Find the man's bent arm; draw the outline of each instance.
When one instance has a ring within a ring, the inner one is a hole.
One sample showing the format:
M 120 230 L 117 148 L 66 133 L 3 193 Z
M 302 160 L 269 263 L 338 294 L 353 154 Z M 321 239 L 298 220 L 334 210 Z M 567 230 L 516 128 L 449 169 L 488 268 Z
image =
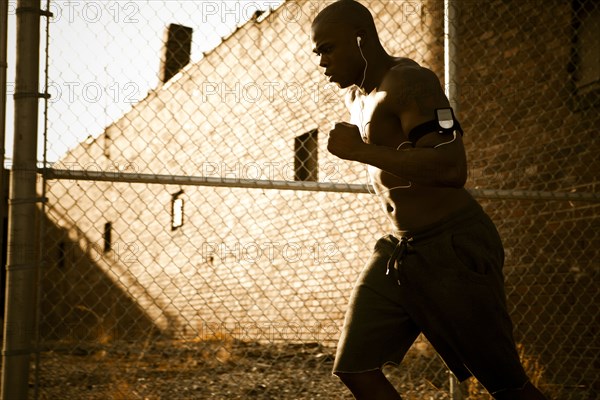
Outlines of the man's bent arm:
M 364 153 L 358 157 L 364 162 L 406 179 L 412 182 L 430 186 L 463 187 L 467 178 L 467 165 L 466 156 L 461 134 L 455 131 L 453 135 L 434 132 L 428 134 L 411 145 L 415 147 L 406 147 L 395 152 L 392 148 L 387 150 L 380 148 L 367 150 L 363 149 Z M 434 116 L 434 109 L 449 107 L 449 103 L 443 91 L 437 76 L 430 70 L 420 67 L 406 67 L 400 66 L 391 70 L 382 84 L 382 88 L 390 98 L 394 112 L 401 122 L 402 130 L 407 134 L 419 124 L 431 120 Z M 377 154 L 370 154 L 373 150 Z
M 370 144 L 366 144 L 357 151 L 352 158 L 357 161 L 374 166 L 382 170 L 417 184 L 427 186 L 450 187 L 462 188 L 467 180 L 466 156 L 460 135 L 458 133 L 456 139 L 450 143 L 441 146 L 437 148 L 431 147 L 417 147 L 397 150 L 393 148 Z M 426 136 L 421 140 L 433 139 Z M 434 133 L 427 136 L 436 135 L 440 134 Z M 448 141 L 453 139 L 449 137 Z

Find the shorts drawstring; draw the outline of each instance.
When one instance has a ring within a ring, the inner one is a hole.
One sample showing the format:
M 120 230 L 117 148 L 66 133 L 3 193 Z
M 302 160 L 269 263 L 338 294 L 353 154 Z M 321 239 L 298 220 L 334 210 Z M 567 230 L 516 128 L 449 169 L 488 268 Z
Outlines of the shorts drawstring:
M 394 249 L 387 264 L 386 275 L 389 275 L 390 269 L 394 268 L 396 278 L 398 285 L 401 285 L 400 278 L 400 268 L 407 253 L 408 246 L 408 242 L 413 239 L 402 236 L 399 242 Z

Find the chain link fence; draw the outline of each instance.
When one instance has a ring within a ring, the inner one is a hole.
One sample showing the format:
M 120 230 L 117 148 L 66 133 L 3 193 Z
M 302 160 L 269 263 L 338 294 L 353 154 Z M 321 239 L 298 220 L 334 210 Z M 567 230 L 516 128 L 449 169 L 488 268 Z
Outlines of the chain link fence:
M 53 14 L 48 23 L 47 110 L 38 158 L 44 162 L 37 188 L 45 201 L 39 208 L 40 266 L 36 354 L 31 367 L 31 399 L 351 399 L 349 392 L 329 373 L 350 291 L 377 238 L 390 229 L 368 184 L 365 166 L 339 160 L 326 151 L 326 140 L 332 121 L 350 121 L 342 91 L 325 81 L 310 42 L 310 22 L 330 1 L 50 1 L 44 6 Z M 469 163 L 468 187 L 496 223 L 506 247 L 506 293 L 523 362 L 532 380 L 554 399 L 591 400 L 600 395 L 599 291 L 600 211 L 598 185 L 600 62 L 600 5 L 594 1 L 453 1 L 447 10 L 441 0 L 418 1 L 364 1 L 374 15 L 382 43 L 390 54 L 409 57 L 434 71 L 452 94 L 464 131 Z M 400 367 L 386 367 L 386 373 L 405 399 L 491 399 L 477 383 L 470 382 L 457 389 L 443 364 L 427 341 L 419 337 Z M 444 21 L 453 27 L 454 56 L 445 66 Z M 15 15 L 18 3 L 8 3 Z

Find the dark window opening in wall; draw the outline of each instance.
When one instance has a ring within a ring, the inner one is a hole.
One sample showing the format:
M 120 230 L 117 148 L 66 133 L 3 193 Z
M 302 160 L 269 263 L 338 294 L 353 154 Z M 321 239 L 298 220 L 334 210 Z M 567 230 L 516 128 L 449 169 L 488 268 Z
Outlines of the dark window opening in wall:
M 600 4 L 594 0 L 573 0 L 573 27 L 572 52 L 570 70 L 572 75 L 575 98 L 575 109 L 583 109 L 600 105 Z
M 105 254 L 106 253 L 112 250 L 112 238 L 111 240 L 112 232 L 112 223 L 110 222 L 106 222 L 104 226 L 104 231 L 103 236 L 104 246 L 103 250 Z
M 171 230 L 175 230 L 183 226 L 184 220 L 184 199 L 180 197 L 183 193 L 182 190 L 172 195 L 171 208 Z
M 295 181 L 318 181 L 318 130 L 316 129 L 295 138 L 294 147 L 295 157 L 294 159 Z
M 66 243 L 63 241 L 61 241 L 58 246 L 58 267 L 62 269 L 66 266 Z

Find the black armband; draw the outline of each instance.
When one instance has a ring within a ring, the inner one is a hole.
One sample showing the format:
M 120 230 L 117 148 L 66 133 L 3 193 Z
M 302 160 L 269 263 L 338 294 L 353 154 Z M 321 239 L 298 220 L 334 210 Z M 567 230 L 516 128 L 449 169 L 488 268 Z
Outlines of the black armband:
M 424 123 L 417 126 L 410 131 L 407 138 L 415 145 L 422 137 L 429 133 L 436 132 L 440 134 L 451 134 L 457 130 L 462 135 L 464 134 L 459 122 L 455 118 L 452 108 L 448 107 L 449 108 L 440 108 L 435 110 L 435 119 Z

